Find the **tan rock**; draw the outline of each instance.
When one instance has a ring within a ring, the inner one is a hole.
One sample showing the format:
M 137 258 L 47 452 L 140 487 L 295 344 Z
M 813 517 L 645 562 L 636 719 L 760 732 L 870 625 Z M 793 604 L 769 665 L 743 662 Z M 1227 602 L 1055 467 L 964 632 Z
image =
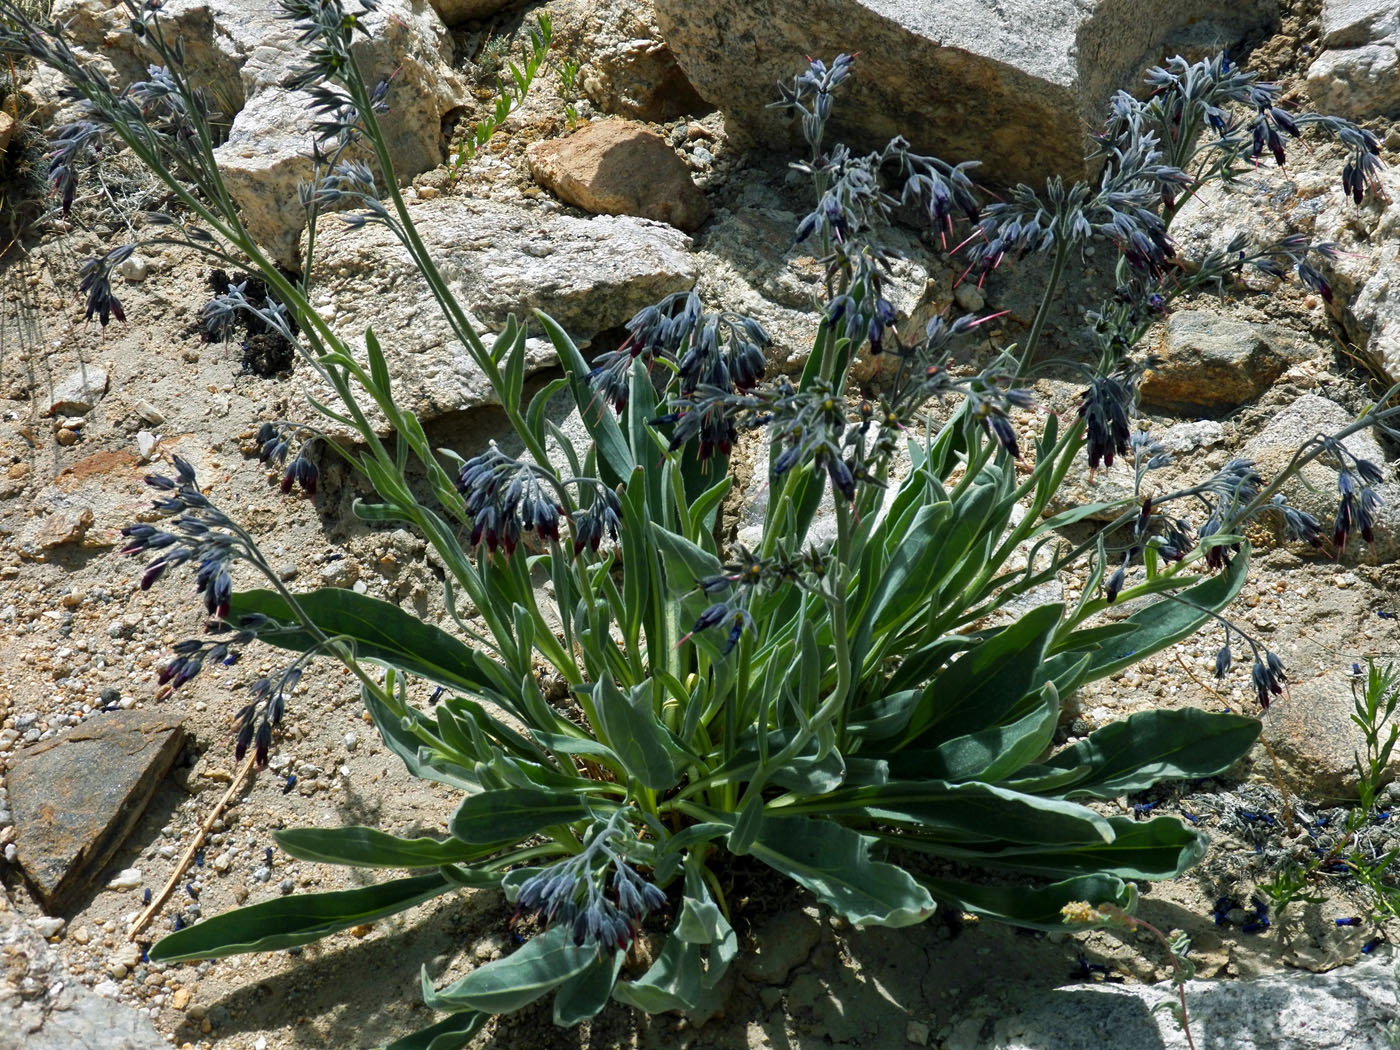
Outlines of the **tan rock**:
M 531 171 L 536 180 L 561 199 L 595 214 L 630 215 L 662 221 L 686 231 L 694 230 L 709 217 L 709 204 L 691 180 L 685 164 L 661 137 L 635 122 L 611 119 L 591 124 L 566 137 L 533 144 L 527 151 Z
M 184 988 L 179 988 L 173 993 L 171 1005 L 174 1009 L 184 1011 L 188 1005 L 191 997 L 190 991 Z
M 19 123 L 8 113 L 0 111 L 0 153 L 6 152 Z

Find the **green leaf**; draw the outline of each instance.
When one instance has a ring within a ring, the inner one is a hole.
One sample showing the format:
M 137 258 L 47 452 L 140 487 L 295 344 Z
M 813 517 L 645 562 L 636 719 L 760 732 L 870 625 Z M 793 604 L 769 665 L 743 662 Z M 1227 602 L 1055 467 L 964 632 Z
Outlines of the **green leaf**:
M 594 964 L 560 986 L 553 1001 L 553 1021 L 560 1027 L 571 1027 L 598 1013 L 610 998 L 626 954 L 620 950 L 610 954 L 603 954 Z
M 1187 708 L 1178 710 L 1156 710 L 1140 712 L 1104 726 L 1049 758 L 1044 765 L 1053 769 L 1086 768 L 1081 779 L 1059 789 L 1063 794 L 1109 798 L 1150 787 L 1163 780 L 1199 778 L 1221 774 L 1248 751 L 1261 732 L 1262 722 L 1250 717 Z
M 395 1041 L 383 1050 L 460 1050 L 481 1028 L 490 1017 L 487 1013 L 479 1011 L 464 1011 L 453 1014 L 439 1022 Z
M 1016 850 L 982 852 L 974 848 L 958 855 L 985 867 L 1013 869 L 1051 876 L 1098 874 L 1126 879 L 1160 880 L 1174 878 L 1204 858 L 1208 840 L 1205 835 L 1188 827 L 1180 820 L 1170 815 L 1139 822 L 1125 816 L 1108 818 L 1114 832 L 1113 842 L 1088 844 L 1074 849 L 1023 852 Z
M 994 634 L 953 661 L 926 687 L 924 699 L 902 737 L 906 744 L 926 746 L 995 725 L 1029 693 L 1042 689 L 1046 680 L 1040 674 L 1045 648 L 1059 623 L 1064 607 L 1058 603 L 1035 608 L 1012 624 Z
M 474 693 L 492 693 L 507 674 L 505 669 L 444 631 L 385 601 L 342 588 L 323 588 L 295 595 L 298 603 L 321 631 L 330 636 L 345 636 L 353 641 L 357 658 L 395 667 L 434 682 Z M 238 591 L 232 596 L 230 620 L 236 624 L 239 616 L 256 612 L 288 625 L 287 629 L 261 633 L 259 639 L 292 651 L 306 652 L 320 644 L 310 631 L 297 625 L 297 618 L 282 596 L 271 590 Z
M 425 967 L 422 973 L 423 999 L 429 1008 L 442 1010 L 479 1010 L 494 1014 L 510 1012 L 521 1008 L 591 967 L 597 959 L 597 949 L 595 945 L 574 946 L 571 929 L 566 924 L 554 927 L 534 937 L 510 955 L 479 967 L 441 991 L 433 989 Z
M 1245 581 L 1250 560 L 1250 548 L 1246 543 L 1225 571 L 1182 591 L 1178 595 L 1155 602 L 1129 616 L 1124 622 L 1134 625 L 1134 630 L 1102 641 L 1098 650 L 1092 654 L 1087 681 L 1097 680 L 1138 662 L 1194 633 L 1210 616 L 1205 610 L 1218 611 L 1235 598 Z
M 979 780 L 994 784 L 1008 777 L 1042 754 L 1051 744 L 1059 716 L 1060 696 L 1053 684 L 1046 682 L 1038 706 L 1025 716 L 1009 724 L 996 726 L 949 740 L 931 751 L 903 751 L 890 757 L 890 773 L 897 778 L 915 776 L 953 781 Z
M 529 788 L 515 787 L 485 791 L 465 798 L 453 816 L 450 826 L 453 835 L 467 843 L 498 843 L 504 840 L 515 842 L 554 826 L 566 824 L 588 817 L 589 811 L 579 796 Z
M 414 523 L 411 515 L 406 509 L 395 504 L 385 503 L 368 503 L 357 498 L 352 503 L 351 508 L 352 514 L 361 521 L 381 523 L 387 522 Z
M 371 378 L 375 385 L 382 394 L 387 395 L 391 394 L 391 387 L 390 374 L 385 357 L 379 342 L 372 328 L 366 328 L 365 333 L 365 343 Z
M 592 690 L 593 701 L 601 724 L 601 732 L 621 761 L 627 773 L 651 790 L 663 791 L 675 786 L 679 776 L 666 744 L 664 729 L 658 722 L 650 699 L 655 685 L 652 679 L 630 689 L 630 696 L 624 696 L 609 674 L 605 673 Z
M 852 924 L 898 927 L 919 923 L 931 915 L 935 905 L 926 891 L 904 870 L 891 864 L 869 860 L 869 849 L 876 840 L 826 820 L 803 817 L 782 817 L 767 815 L 749 848 L 752 855 L 811 891 Z
M 672 933 L 667 939 L 651 967 L 638 980 L 618 982 L 612 991 L 613 999 L 651 1014 L 675 1010 L 696 1009 L 704 994 L 705 946 L 687 941 Z
M 1074 878 L 1043 886 L 1033 887 L 1022 885 L 981 885 L 946 879 L 924 878 L 920 880 L 942 904 L 970 913 L 1020 926 L 1053 931 L 1067 929 L 1060 914 L 1063 907 L 1073 901 L 1087 901 L 1093 904 L 1112 903 L 1125 908 L 1131 905 L 1133 894 L 1130 885 L 1115 877 L 1098 875 Z
M 889 562 L 878 572 L 863 578 L 853 598 L 853 606 L 859 610 L 853 648 L 854 658 L 863 661 L 877 634 L 887 632 L 912 615 L 927 602 L 932 572 L 940 553 L 935 534 L 943 532 L 953 510 L 948 502 L 920 506 L 905 535 L 922 539 L 900 543 Z
M 952 843 L 964 838 L 1029 844 L 1038 847 L 1057 844 L 1077 845 L 1112 841 L 1113 831 L 1108 819 L 1083 806 L 1059 799 L 1027 795 L 977 781 L 955 784 L 942 781 L 895 780 L 887 784 L 844 788 L 789 808 L 838 816 L 857 812 L 868 818 L 914 825 L 915 831 L 953 832 Z
M 455 882 L 440 872 L 349 890 L 282 897 L 208 918 L 162 939 L 150 949 L 150 958 L 161 963 L 220 957 L 241 953 L 280 950 L 306 944 L 335 932 L 371 922 L 410 908 L 455 888 Z
M 406 839 L 363 826 L 338 828 L 304 828 L 277 830 L 272 833 L 279 846 L 290 855 L 302 860 L 376 868 L 428 868 L 478 859 L 509 843 L 482 846 L 469 844 L 454 838 L 442 840 L 426 837 Z

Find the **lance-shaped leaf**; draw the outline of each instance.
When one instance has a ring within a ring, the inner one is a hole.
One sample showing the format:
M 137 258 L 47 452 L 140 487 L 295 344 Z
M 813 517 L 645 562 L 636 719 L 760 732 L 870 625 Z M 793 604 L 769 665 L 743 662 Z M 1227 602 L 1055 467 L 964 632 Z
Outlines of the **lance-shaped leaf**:
M 765 816 L 747 851 L 771 867 L 798 882 L 852 924 L 898 927 L 916 924 L 928 918 L 935 908 L 932 898 L 906 871 L 894 865 L 869 859 L 869 849 L 875 840 L 829 821 L 804 817 Z
M 450 828 L 453 836 L 465 842 L 482 844 L 518 841 L 551 827 L 570 823 L 588 817 L 589 811 L 579 796 L 528 788 L 506 788 L 484 791 L 465 798 L 452 818 Z
M 437 683 L 480 694 L 500 689 L 511 681 L 507 671 L 438 627 L 425 622 L 389 602 L 341 588 L 322 588 L 295 596 L 298 602 L 323 634 L 353 639 L 357 657 L 403 670 Z M 235 593 L 232 598 L 230 620 L 236 624 L 240 615 L 256 613 L 293 626 L 298 620 L 285 600 L 273 590 L 249 590 Z M 302 653 L 316 647 L 320 640 L 305 628 L 290 626 L 284 630 L 263 633 L 260 639 Z
M 424 1003 L 431 1008 L 441 1010 L 479 1010 L 490 1013 L 505 1013 L 519 1009 L 591 967 L 598 958 L 596 945 L 575 946 L 569 928 L 556 926 L 533 938 L 510 955 L 479 967 L 441 991 L 434 989 L 425 967 L 421 976 Z
M 554 1023 L 562 1027 L 571 1027 L 597 1014 L 610 999 L 626 953 L 621 951 L 601 954 L 593 964 L 561 985 L 555 995 L 553 1006 Z
M 1245 581 L 1250 560 L 1250 550 L 1247 544 L 1224 571 L 1182 591 L 1177 595 L 1159 600 L 1132 614 L 1125 622 L 1133 625 L 1134 630 L 1101 640 L 1099 649 L 1092 654 L 1087 681 L 1097 680 L 1136 663 L 1193 634 L 1209 617 L 1207 610 L 1218 611 L 1235 598 Z
M 481 1011 L 463 1011 L 451 1015 L 443 1020 L 397 1040 L 385 1047 L 384 1050 L 459 1050 L 477 1033 L 491 1016 Z
M 1063 794 L 1109 798 L 1147 788 L 1163 780 L 1199 778 L 1221 774 L 1247 752 L 1261 733 L 1262 725 L 1256 718 L 1188 709 L 1143 711 L 1102 727 L 1051 757 L 1044 765 L 1055 770 L 1082 769 L 1081 776 L 1058 788 Z
M 678 774 L 667 745 L 666 732 L 657 720 L 651 700 L 653 682 L 647 681 L 630 690 L 630 696 L 623 693 L 606 671 L 593 688 L 593 702 L 601 723 L 601 732 L 629 774 L 649 789 L 660 791 L 674 787 Z
M 454 837 L 443 840 L 426 837 L 407 839 L 363 826 L 340 828 L 304 828 L 277 830 L 272 833 L 279 846 L 290 855 L 302 860 L 375 868 L 430 868 L 479 859 L 510 843 L 488 844 L 470 844 Z
M 1083 806 L 1060 799 L 1028 795 L 985 783 L 895 780 L 885 784 L 847 787 L 789 808 L 796 811 L 838 815 L 858 813 L 870 819 L 908 824 L 913 832 L 933 832 L 952 841 L 964 838 L 1041 846 L 1090 844 L 1113 841 L 1113 831 L 1108 819 Z
M 379 920 L 456 888 L 456 883 L 443 873 L 433 873 L 351 890 L 283 897 L 215 916 L 167 936 L 149 950 L 154 961 L 169 962 L 221 957 L 241 953 L 278 950 L 299 946 L 341 930 Z
M 1131 884 L 1110 876 L 1095 875 L 1074 878 L 1047 885 L 982 885 L 947 879 L 922 878 L 922 882 L 942 904 L 988 918 L 1037 929 L 1065 930 L 1060 910 L 1071 901 L 1088 901 L 1094 904 L 1112 903 L 1126 909 L 1136 900 Z

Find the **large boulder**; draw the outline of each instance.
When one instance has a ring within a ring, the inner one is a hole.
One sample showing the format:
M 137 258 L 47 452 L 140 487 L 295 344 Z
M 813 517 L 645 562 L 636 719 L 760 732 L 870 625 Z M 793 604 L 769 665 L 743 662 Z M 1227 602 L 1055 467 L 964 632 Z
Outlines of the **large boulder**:
M 533 323 L 530 312 L 536 308 L 552 316 L 583 346 L 598 333 L 623 325 L 635 312 L 670 293 L 691 288 L 697 275 L 688 237 L 668 225 L 628 216 L 572 217 L 551 209 L 449 196 L 410 207 L 419 233 L 454 294 L 482 332 L 498 330 L 510 313 Z M 316 304 L 346 338 L 359 337 L 372 325 L 385 347 L 399 405 L 427 420 L 491 403 L 490 388 L 442 317 L 426 285 L 396 236 L 383 226 L 349 227 L 330 219 L 319 230 L 312 274 Z M 547 340 L 530 343 L 529 369 L 552 367 L 557 361 Z
M 293 73 L 306 64 L 306 49 L 296 24 L 278 16 L 278 6 L 257 0 L 169 0 L 159 13 L 169 38 L 182 41 L 191 78 L 207 90 L 217 111 L 231 121 L 227 139 L 215 152 L 225 182 L 252 236 L 283 266 L 299 269 L 299 240 L 306 221 L 297 190 L 309 178 L 313 117 L 307 108 L 311 96 L 284 86 Z M 446 29 L 431 9 L 413 0 L 384 0 L 364 19 L 368 30 L 354 45 L 354 57 L 369 83 L 392 77 L 387 101 L 390 113 L 381 117 L 397 178 L 404 180 L 441 164 L 444 154 L 442 119 L 459 105 L 466 88 L 451 68 L 452 45 Z M 58 0 L 53 18 L 66 24 L 74 46 L 91 54 L 121 85 L 144 77 L 153 52 L 129 31 L 125 8 L 99 0 Z
M 1323 0 L 1320 41 L 1324 49 L 1307 71 L 1308 90 L 1317 108 L 1321 111 L 1357 119 L 1400 112 L 1400 52 L 1400 10 L 1393 0 Z
M 1289 367 L 1316 355 L 1316 350 L 1295 333 L 1275 325 L 1260 325 L 1221 316 L 1209 310 L 1186 310 L 1173 313 L 1166 323 L 1156 365 L 1144 376 L 1139 389 L 1142 405 L 1148 409 L 1217 418 L 1240 407 L 1268 389 Z
M 1203 0 L 1016 0 L 1007 3 L 990 0 L 745 0 L 656 0 L 657 20 L 664 37 L 699 94 L 725 111 L 728 133 L 750 144 L 790 150 L 800 142 L 797 124 L 788 114 L 767 107 L 777 96 L 776 85 L 800 72 L 804 54 L 829 60 L 839 52 L 859 53 L 854 81 L 840 89 L 832 137 L 875 148 L 902 134 L 917 148 L 952 161 L 982 159 L 982 179 L 1039 184 L 1049 174 L 1084 175 L 1086 131 L 1102 123 L 1106 101 L 1118 87 L 1136 88 L 1143 69 L 1188 43 L 1180 34 L 1228 42 L 1269 23 L 1277 13 L 1276 0 L 1248 0 L 1226 5 Z

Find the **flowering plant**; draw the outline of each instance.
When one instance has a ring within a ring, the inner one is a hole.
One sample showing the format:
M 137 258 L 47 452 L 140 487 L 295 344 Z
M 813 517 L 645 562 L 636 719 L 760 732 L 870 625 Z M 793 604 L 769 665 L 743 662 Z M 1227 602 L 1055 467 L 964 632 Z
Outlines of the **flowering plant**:
M 365 827 L 282 830 L 277 842 L 299 859 L 424 872 L 362 888 L 272 900 L 201 921 L 154 944 L 151 958 L 172 961 L 293 947 L 467 887 L 500 887 L 536 932 L 515 951 L 423 996 L 448 1017 L 394 1047 L 455 1046 L 496 1014 L 553 993 L 555 1021 L 573 1025 L 614 999 L 648 1011 L 697 1008 L 713 995 L 739 947 L 717 867 L 748 855 L 794 881 L 851 924 L 912 925 L 947 907 L 1030 926 L 1055 926 L 1071 900 L 1130 907 L 1134 880 L 1172 878 L 1203 855 L 1205 836 L 1173 818 L 1108 817 L 1085 802 L 1229 769 L 1260 733 L 1256 718 L 1191 710 L 1140 712 L 1055 751 L 1055 731 L 1069 695 L 1194 633 L 1237 595 L 1250 564 L 1243 523 L 1264 512 L 1313 537 L 1319 523 L 1285 505 L 1244 460 L 1184 492 L 1049 512 L 1057 490 L 1083 454 L 1092 466 L 1127 457 L 1139 482 L 1167 457 L 1130 426 L 1136 367 L 1118 358 L 1091 380 L 1075 420 L 1037 414 L 1019 379 L 1032 355 L 1004 355 L 978 375 L 951 369 L 948 352 L 986 319 L 933 319 L 921 333 L 902 332 L 885 293 L 892 255 L 879 240 L 896 204 L 918 202 L 942 231 L 960 217 L 975 223 L 975 263 L 1103 233 L 1151 277 L 1170 245 L 1140 186 L 1189 187 L 1132 121 L 1102 193 L 1051 187 L 1059 216 L 1033 236 L 1014 208 L 979 208 L 969 167 L 915 154 L 901 139 L 866 157 L 823 142 L 834 91 L 853 71 L 850 56 L 811 64 L 782 94 L 803 122 L 817 204 L 796 232 L 819 241 L 828 276 L 821 327 L 800 375 L 766 381 L 763 326 L 681 294 L 638 313 L 622 346 L 589 362 L 561 326 L 538 314 L 565 372 L 525 403 L 526 327 L 512 319 L 489 346 L 472 327 L 422 243 L 400 196 L 378 121 L 393 91 L 364 79 L 349 46 L 374 11 L 352 14 L 337 0 L 283 0 L 314 48 L 300 78 L 322 119 L 305 204 L 312 227 L 328 205 L 395 232 L 503 408 L 522 455 L 491 448 L 469 458 L 432 448 L 419 421 L 394 402 L 387 350 L 369 329 L 360 354 L 311 307 L 307 283 L 284 275 L 245 231 L 214 164 L 207 106 L 162 34 L 155 6 L 128 3 L 133 25 L 167 65 L 122 92 L 81 66 L 58 32 L 28 28 L 0 39 L 65 71 L 93 110 L 87 137 L 115 133 L 172 190 L 184 217 L 152 216 L 161 234 L 230 262 L 246 257 L 271 291 L 258 303 L 233 284 L 206 312 L 212 325 L 249 311 L 295 346 L 339 399 L 316 409 L 356 437 L 357 446 L 304 425 L 268 424 L 258 438 L 264 458 L 285 464 L 283 487 L 317 491 L 312 441 L 338 452 L 370 481 L 378 498 L 354 506 L 362 520 L 413 525 L 443 562 L 449 624 L 431 624 L 386 601 L 336 588 L 291 592 L 249 534 L 213 503 L 186 462 L 151 482 L 170 521 L 129 527 L 127 551 L 152 553 L 142 586 L 181 564 L 194 565 L 216 638 L 182 644 L 162 677 L 173 688 L 256 640 L 295 654 L 282 675 L 252 683 L 253 701 L 238 712 L 236 747 L 265 759 L 304 661 L 326 655 L 351 668 L 380 737 L 412 773 L 462 790 L 447 838 L 406 838 Z M 720 543 L 728 457 L 743 431 L 767 429 L 769 498 L 755 546 Z M 851 366 L 860 354 L 887 354 L 894 365 L 876 397 L 847 402 Z M 107 276 L 123 248 L 87 270 L 90 314 L 122 317 Z M 580 449 L 546 416 L 547 401 L 567 389 L 591 441 Z M 1089 575 L 1078 601 L 1033 604 L 1031 592 L 1077 566 Z M 1254 680 L 1263 704 L 1285 681 L 1278 658 L 1231 626 L 1254 651 Z M 1345 460 L 1351 523 L 1365 510 L 1374 469 Z M 82 136 L 61 136 L 54 180 L 69 195 Z M 1119 514 L 1113 528 L 1072 543 L 1060 531 L 1105 511 Z M 635 939 L 661 936 L 646 970 L 622 972 Z M 1211 515 L 1199 532 L 1167 509 L 1189 497 Z M 263 573 L 268 589 L 234 589 L 240 564 Z M 932 401 L 957 400 L 942 426 L 925 426 Z M 1067 201 L 1104 209 L 1082 229 Z M 1102 623 L 1109 604 L 1132 602 L 1132 616 Z M 436 689 L 426 705 L 413 699 L 418 682 Z M 1321 440 L 1298 463 L 1335 449 Z M 409 485 L 410 460 L 427 487 Z

